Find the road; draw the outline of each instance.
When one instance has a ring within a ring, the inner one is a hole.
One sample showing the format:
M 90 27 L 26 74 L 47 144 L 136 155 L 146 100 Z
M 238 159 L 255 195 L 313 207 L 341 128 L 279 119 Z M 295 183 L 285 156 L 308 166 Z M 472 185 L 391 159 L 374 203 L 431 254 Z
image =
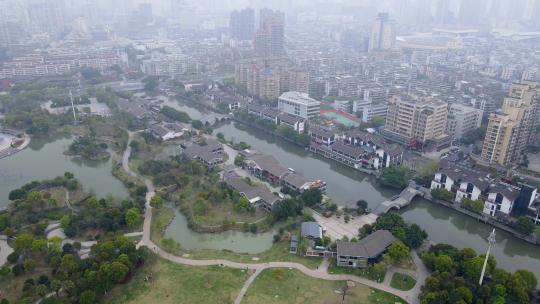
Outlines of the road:
M 247 263 L 240 263 L 222 259 L 198 260 L 181 257 L 171 254 L 163 250 L 150 239 L 152 215 L 152 208 L 150 205 L 150 200 L 155 194 L 155 188 L 150 180 L 137 174 L 130 169 L 129 162 L 131 151 L 129 144 L 132 139 L 133 133 L 129 132 L 128 146 L 124 153 L 122 166 L 127 173 L 135 177 L 141 178 L 144 182 L 148 189 L 146 196 L 146 207 L 143 228 L 143 236 L 138 246 L 145 246 L 162 258 L 172 262 L 192 266 L 219 266 L 256 271 L 253 275 L 246 281 L 234 303 L 241 303 L 243 297 L 251 284 L 261 272 L 267 269 L 278 268 L 286 268 L 298 270 L 304 274 L 314 278 L 332 281 L 352 281 L 358 283 L 393 294 L 405 300 L 409 303 L 419 303 L 418 297 L 412 292 L 401 291 L 385 285 L 358 276 L 341 274 L 337 275 L 327 273 L 327 265 L 324 264 L 316 270 L 310 269 L 303 265 L 298 263 L 284 262 L 273 262 L 253 264 Z

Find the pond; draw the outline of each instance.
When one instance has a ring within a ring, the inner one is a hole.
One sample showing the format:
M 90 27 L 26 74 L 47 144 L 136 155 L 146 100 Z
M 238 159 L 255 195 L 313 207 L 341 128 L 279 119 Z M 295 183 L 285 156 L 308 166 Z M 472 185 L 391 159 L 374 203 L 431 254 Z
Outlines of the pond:
M 273 237 L 278 231 L 277 227 L 268 232 L 256 234 L 236 231 L 230 231 L 219 233 L 201 233 L 195 232 L 189 229 L 186 217 L 175 208 L 175 218 L 165 231 L 165 236 L 176 240 L 183 249 L 204 249 L 229 250 L 238 253 L 258 254 L 271 248 L 273 243 Z
M 99 197 L 104 197 L 109 194 L 119 198 L 123 198 L 128 196 L 127 190 L 121 182 L 111 174 L 112 162 L 110 159 L 105 161 L 89 161 L 64 155 L 64 153 L 73 140 L 69 137 L 56 137 L 54 138 L 33 138 L 29 146 L 24 150 L 6 158 L 0 159 L 0 208 L 7 206 L 10 202 L 8 198 L 9 192 L 29 182 L 36 180 L 38 181 L 52 178 L 63 175 L 66 172 L 71 172 L 82 184 L 86 191 L 92 191 Z

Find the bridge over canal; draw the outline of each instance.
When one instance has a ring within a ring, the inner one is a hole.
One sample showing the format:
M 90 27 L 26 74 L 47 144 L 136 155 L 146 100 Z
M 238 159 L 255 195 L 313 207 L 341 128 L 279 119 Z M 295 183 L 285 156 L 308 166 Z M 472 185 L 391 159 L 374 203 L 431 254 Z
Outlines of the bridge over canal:
M 375 209 L 371 212 L 377 215 L 381 215 L 387 213 L 392 209 L 396 209 L 398 210 L 409 205 L 416 196 L 429 197 L 430 195 L 429 189 L 427 189 L 417 185 L 413 182 L 411 182 L 408 187 L 403 190 L 400 194 L 395 196 L 388 200 L 383 202 Z

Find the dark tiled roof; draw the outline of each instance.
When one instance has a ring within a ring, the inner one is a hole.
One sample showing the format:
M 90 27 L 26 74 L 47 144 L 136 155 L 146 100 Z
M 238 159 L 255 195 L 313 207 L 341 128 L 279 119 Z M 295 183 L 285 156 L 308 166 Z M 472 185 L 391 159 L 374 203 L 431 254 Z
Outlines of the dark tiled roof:
M 262 169 L 270 173 L 275 176 L 281 177 L 285 175 L 290 172 L 287 168 L 283 167 L 273 156 L 260 154 L 257 154 L 249 156 L 249 160 L 253 161 L 256 164 Z
M 303 118 L 298 116 L 287 113 L 280 113 L 278 116 L 279 120 L 291 125 L 292 125 L 298 122 L 303 122 L 304 120 Z
M 225 181 L 228 186 L 245 195 L 250 200 L 257 197 L 270 204 L 273 204 L 279 201 L 280 199 L 277 195 L 273 193 L 267 188 L 263 185 L 253 186 L 249 185 L 245 180 L 239 177 L 234 174 L 232 174 L 225 177 Z
M 325 137 L 329 138 L 334 136 L 335 135 L 334 133 L 323 128 L 315 125 L 311 125 L 309 129 L 309 133 L 310 135 L 314 135 L 320 137 Z
M 305 177 L 301 175 L 296 173 L 286 175 L 283 180 L 287 183 L 288 183 L 296 187 L 297 188 L 299 188 L 306 184 L 308 181 Z
M 304 237 L 318 238 L 322 238 L 322 229 L 320 225 L 316 222 L 303 222 L 301 225 L 301 236 Z
M 439 172 L 444 174 L 450 178 L 455 181 L 471 183 L 482 191 L 484 191 L 488 189 L 490 185 L 490 180 L 486 177 L 487 173 L 473 170 L 450 163 L 445 161 L 440 164 L 441 168 L 440 168 Z
M 360 158 L 364 154 L 364 150 L 359 147 L 358 147 L 347 145 L 340 141 L 337 141 L 331 145 L 331 149 L 334 151 L 340 152 L 343 154 L 353 158 L 356 159 Z
M 491 186 L 491 188 L 488 193 L 499 193 L 511 201 L 515 201 L 519 196 L 520 192 L 520 190 L 513 186 L 501 183 L 497 183 L 497 184 Z
M 387 247 L 391 245 L 396 239 L 389 231 L 385 230 L 377 230 L 368 236 L 358 242 L 347 242 L 337 241 L 337 254 L 344 256 L 355 256 L 359 257 L 372 258 L 376 257 L 385 251 Z

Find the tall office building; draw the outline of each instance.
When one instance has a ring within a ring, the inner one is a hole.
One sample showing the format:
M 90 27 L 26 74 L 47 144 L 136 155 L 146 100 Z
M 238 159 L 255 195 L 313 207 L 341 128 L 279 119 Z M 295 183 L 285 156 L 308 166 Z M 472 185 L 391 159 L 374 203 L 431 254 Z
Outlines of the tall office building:
M 447 118 L 448 112 L 447 103 L 433 100 L 429 101 L 412 100 L 408 97 L 403 96 L 392 96 L 389 101 L 385 127 L 385 132 L 387 136 L 404 143 L 410 143 L 415 142 L 424 144 L 429 141 L 434 143 L 438 148 L 446 143 L 449 136 L 445 133 L 447 122 Z
M 229 28 L 231 37 L 240 40 L 252 40 L 254 36 L 255 26 L 255 13 L 253 9 L 248 8 L 238 11 L 233 11 L 230 15 L 230 19 Z
M 254 44 L 255 54 L 260 57 L 267 58 L 278 58 L 283 56 L 285 52 L 285 39 L 284 35 L 285 31 L 285 21 L 283 12 L 268 10 L 270 9 L 263 9 L 260 13 L 260 26 L 254 37 Z
M 389 15 L 386 13 L 379 13 L 377 18 L 372 28 L 369 46 L 369 51 L 383 50 L 387 50 L 391 49 L 395 47 L 396 40 L 396 36 L 395 21 L 389 18 Z
M 492 113 L 490 116 L 481 156 L 485 161 L 503 166 L 518 163 L 522 160 L 524 152 L 527 146 L 534 139 L 536 127 L 540 118 L 540 83 L 522 81 L 520 84 L 513 84 L 508 95 L 503 102 L 501 113 Z

